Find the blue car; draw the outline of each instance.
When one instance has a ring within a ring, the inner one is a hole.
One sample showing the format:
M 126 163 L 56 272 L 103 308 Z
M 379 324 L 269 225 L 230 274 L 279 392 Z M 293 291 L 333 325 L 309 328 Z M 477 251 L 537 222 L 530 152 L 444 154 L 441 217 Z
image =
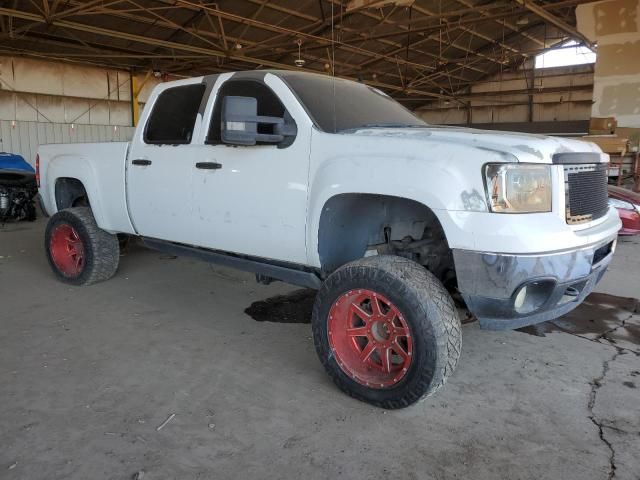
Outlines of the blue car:
M 3 152 L 0 152 L 0 224 L 3 224 L 10 220 L 19 221 L 23 220 L 32 221 L 36 219 L 36 212 L 34 199 L 37 194 L 37 186 L 35 172 L 32 166 L 20 155 Z

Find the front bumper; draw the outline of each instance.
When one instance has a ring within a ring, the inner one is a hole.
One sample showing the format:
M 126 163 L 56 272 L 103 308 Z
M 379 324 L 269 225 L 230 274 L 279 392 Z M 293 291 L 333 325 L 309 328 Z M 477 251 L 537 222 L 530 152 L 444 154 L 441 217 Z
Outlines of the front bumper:
M 502 254 L 453 249 L 459 289 L 470 311 L 478 318 L 481 328 L 494 330 L 513 329 L 557 318 L 576 308 L 595 287 L 605 272 L 612 258 L 616 240 L 615 236 L 588 247 L 557 253 L 530 255 Z M 524 295 L 520 294 L 523 287 L 527 287 Z

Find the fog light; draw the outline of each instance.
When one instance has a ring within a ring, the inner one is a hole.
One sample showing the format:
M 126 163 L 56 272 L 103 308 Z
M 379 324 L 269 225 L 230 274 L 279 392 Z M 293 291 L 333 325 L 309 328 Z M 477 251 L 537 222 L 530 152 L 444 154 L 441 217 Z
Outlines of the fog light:
M 514 303 L 514 307 L 517 312 L 520 312 L 524 304 L 526 298 L 527 292 L 527 287 L 525 286 L 520 289 L 515 298 Z
M 519 314 L 529 314 L 543 307 L 547 302 L 553 292 L 556 284 L 555 280 L 549 279 L 542 279 L 529 282 L 515 291 L 513 298 L 513 309 Z

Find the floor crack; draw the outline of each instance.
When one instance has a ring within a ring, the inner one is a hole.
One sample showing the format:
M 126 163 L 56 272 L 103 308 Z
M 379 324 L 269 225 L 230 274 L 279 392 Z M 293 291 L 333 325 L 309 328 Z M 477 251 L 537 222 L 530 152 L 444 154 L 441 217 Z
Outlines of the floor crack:
M 555 322 L 551 322 L 557 329 L 563 333 L 569 334 L 576 337 L 605 346 L 615 348 L 618 353 L 626 352 L 634 354 L 637 356 L 640 356 L 640 351 L 616 345 L 614 342 L 604 336 L 625 325 L 620 325 L 601 334 L 594 338 L 587 337 L 587 336 L 572 332 L 564 328 L 560 325 Z M 622 322 L 626 323 L 626 319 Z M 606 343 L 602 341 L 604 339 Z
M 611 480 L 615 477 L 616 468 L 615 459 L 615 451 L 612 444 L 605 436 L 604 428 L 611 428 L 607 425 L 595 415 L 594 410 L 598 390 L 600 389 L 610 368 L 610 364 L 616 360 L 623 353 L 619 348 L 614 355 L 603 363 L 603 367 L 602 374 L 590 382 L 591 388 L 589 396 L 588 407 L 590 414 L 588 418 L 597 427 L 600 440 L 606 445 L 610 452 L 609 461 L 610 466 L 609 470 L 608 479 Z
M 634 306 L 633 312 L 629 314 L 627 318 L 622 319 L 620 324 L 614 327 L 607 330 L 596 337 L 596 340 L 600 340 L 603 339 L 611 343 L 615 343 L 610 338 L 606 337 L 621 328 L 626 328 L 626 324 L 628 320 L 632 319 L 635 315 L 637 307 Z
M 607 336 L 607 335 L 616 331 L 621 328 L 625 328 L 626 326 L 626 322 L 631 319 L 635 316 L 632 312 L 627 318 L 622 319 L 620 324 L 615 327 L 611 328 L 599 335 L 599 338 L 603 338 Z

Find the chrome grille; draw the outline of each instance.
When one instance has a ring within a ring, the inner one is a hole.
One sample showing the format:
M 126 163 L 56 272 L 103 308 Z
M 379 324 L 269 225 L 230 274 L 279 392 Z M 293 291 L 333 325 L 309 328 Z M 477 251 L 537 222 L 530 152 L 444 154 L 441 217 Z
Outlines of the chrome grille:
M 607 175 L 607 164 L 594 164 L 590 165 L 566 165 L 564 168 L 566 200 L 566 221 L 570 224 L 578 224 L 588 222 L 603 217 L 608 212 Z

